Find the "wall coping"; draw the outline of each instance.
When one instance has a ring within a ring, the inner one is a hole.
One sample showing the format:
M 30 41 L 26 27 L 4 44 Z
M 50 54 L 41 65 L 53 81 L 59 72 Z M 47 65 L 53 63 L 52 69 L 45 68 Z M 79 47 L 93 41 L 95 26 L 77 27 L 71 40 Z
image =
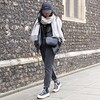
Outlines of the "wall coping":
M 25 64 L 34 63 L 40 61 L 42 61 L 42 58 L 39 56 L 34 57 L 22 58 L 12 59 L 0 61 L 0 68 L 5 67 L 9 67 L 17 65 L 21 65 Z M 94 50 L 87 50 L 83 51 L 69 52 L 65 53 L 57 54 L 55 58 L 58 59 L 69 57 L 73 57 L 83 55 L 88 55 L 96 53 L 100 53 L 100 49 L 96 49 Z

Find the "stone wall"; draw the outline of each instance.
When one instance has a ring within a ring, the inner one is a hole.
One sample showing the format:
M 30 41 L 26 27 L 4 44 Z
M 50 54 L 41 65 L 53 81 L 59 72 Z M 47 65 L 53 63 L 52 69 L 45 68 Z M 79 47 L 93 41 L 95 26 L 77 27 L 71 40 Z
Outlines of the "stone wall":
M 87 50 L 96 49 L 100 47 L 100 4 L 99 6 L 100 2 L 99 4 L 100 1 L 98 0 L 86 0 L 86 24 L 71 22 L 64 22 L 64 27 L 66 34 L 65 33 L 66 40 L 66 44 L 65 49 L 70 52 L 70 51 L 74 51 Z
M 4 60 L 17 58 L 22 57 L 27 57 L 31 56 L 30 51 L 30 34 L 35 20 L 37 16 L 37 14 L 39 11 L 39 10 L 41 3 L 36 0 L 12 0 L 14 1 L 10 0 L 0 0 L 0 26 L 1 24 L 0 29 L 0 35 L 1 33 L 0 40 L 0 48 L 1 46 L 0 53 L 0 60 Z M 53 2 L 53 5 L 57 5 L 54 7 L 57 7 L 55 10 L 59 10 L 61 8 L 57 6 L 59 5 L 55 3 L 57 2 Z M 59 9 L 56 9 L 58 8 L 59 8 Z
M 32 57 L 31 51 L 30 48 L 31 48 L 30 37 L 31 31 L 38 12 L 40 8 L 41 3 L 36 0 L 0 0 L 0 60 L 3 61 L 20 58 L 27 58 Z M 63 21 L 63 27 L 65 34 L 65 38 L 66 40 L 59 52 L 59 54 L 70 52 L 90 50 L 95 50 L 99 48 L 100 46 L 100 5 L 99 0 L 86 0 L 86 23 L 80 23 L 67 21 Z M 44 63 L 40 61 L 40 62 L 31 63 L 11 66 L 3 67 L 0 66 L 0 93 L 4 93 L 27 85 L 43 79 L 44 75 L 43 64 Z M 71 57 L 65 57 L 60 59 L 56 59 L 55 62 L 55 67 L 54 67 L 57 74 L 60 74 L 84 67 L 98 63 L 100 63 L 100 53 L 92 53 L 88 55 L 86 55 L 88 54 Z M 47 0 L 50 1 L 53 6 L 54 9 L 60 17 L 62 16 L 63 12 L 63 6 L 61 0 L 60 2 L 56 2 L 56 0 Z

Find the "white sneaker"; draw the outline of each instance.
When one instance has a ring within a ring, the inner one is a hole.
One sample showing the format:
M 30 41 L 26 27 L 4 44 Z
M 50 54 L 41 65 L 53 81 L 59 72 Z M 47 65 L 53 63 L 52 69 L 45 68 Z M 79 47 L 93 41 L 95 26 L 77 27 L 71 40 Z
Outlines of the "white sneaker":
M 57 81 L 55 84 L 54 82 L 54 87 L 53 92 L 58 92 L 60 89 L 62 85 L 59 81 L 59 84 Z
M 39 99 L 43 99 L 50 96 L 50 93 L 48 91 L 47 93 L 45 89 L 43 89 L 39 95 L 36 97 Z

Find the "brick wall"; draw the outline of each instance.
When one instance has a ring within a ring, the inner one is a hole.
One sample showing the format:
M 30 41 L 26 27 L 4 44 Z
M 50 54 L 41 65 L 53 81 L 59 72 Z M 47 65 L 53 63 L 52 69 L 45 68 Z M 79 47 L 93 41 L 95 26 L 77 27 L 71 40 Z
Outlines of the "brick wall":
M 32 57 L 30 49 L 31 48 L 30 37 L 31 31 L 39 9 L 41 4 L 41 2 L 37 2 L 37 0 L 0 0 L 0 61 L 4 61 L 12 59 L 23 58 Z M 100 5 L 99 0 L 86 0 L 86 22 L 85 24 L 81 23 L 67 21 L 63 21 L 63 27 L 65 34 L 66 41 L 65 42 L 61 48 L 60 52 L 58 53 L 62 54 L 62 53 L 79 51 L 92 50 L 98 49 L 100 46 Z M 5 93 L 5 92 L 19 88 L 43 79 L 44 73 L 43 66 L 43 62 L 35 62 L 37 63 L 32 63 L 12 66 L 6 67 L 1 67 L 0 65 L 0 93 Z M 68 57 L 55 60 L 55 67 L 54 67 L 57 74 L 60 74 L 84 67 L 95 64 L 100 62 L 100 53 L 95 53 L 93 54 L 76 56 L 72 57 Z M 54 9 L 60 17 L 62 16 L 63 12 L 63 7 L 62 2 L 56 2 L 56 0 L 47 0 L 50 1 L 53 6 Z

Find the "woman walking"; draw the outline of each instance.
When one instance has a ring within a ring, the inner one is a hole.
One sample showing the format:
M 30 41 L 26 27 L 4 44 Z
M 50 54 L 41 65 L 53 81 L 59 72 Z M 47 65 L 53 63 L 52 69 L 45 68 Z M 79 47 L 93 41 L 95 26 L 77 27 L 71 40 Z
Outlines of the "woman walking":
M 40 98 L 45 98 L 49 96 L 50 96 L 49 90 L 51 78 L 54 82 L 54 87 L 53 92 L 56 92 L 60 90 L 62 84 L 61 83 L 57 78 L 57 77 L 53 69 L 53 65 L 55 56 L 59 49 L 61 45 L 64 40 L 64 36 L 62 30 L 62 23 L 60 19 L 53 11 L 51 6 L 49 2 L 43 2 L 38 18 L 36 20 L 32 30 L 31 38 L 34 43 L 35 47 L 40 50 L 44 64 L 45 69 L 44 84 L 43 88 L 41 92 L 37 97 L 37 98 L 42 99 Z

